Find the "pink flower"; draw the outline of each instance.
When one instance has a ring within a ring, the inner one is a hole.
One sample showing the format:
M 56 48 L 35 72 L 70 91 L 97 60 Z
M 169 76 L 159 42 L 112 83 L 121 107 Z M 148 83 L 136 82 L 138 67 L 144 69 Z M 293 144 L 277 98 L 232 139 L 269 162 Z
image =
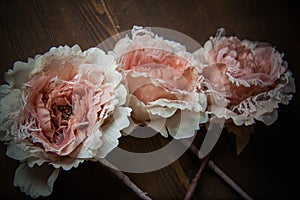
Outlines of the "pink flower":
M 125 82 L 128 88 L 129 94 L 129 105 L 133 110 L 132 117 L 135 124 L 146 124 L 149 126 L 158 127 L 162 126 L 159 131 L 163 136 L 167 137 L 168 133 L 175 138 L 184 138 L 194 136 L 195 130 L 199 130 L 199 124 L 207 121 L 207 116 L 205 112 L 206 106 L 206 96 L 202 92 L 197 92 L 199 83 L 201 79 L 192 54 L 187 52 L 183 45 L 165 39 L 156 35 L 152 32 L 141 27 L 134 26 L 132 30 L 132 39 L 127 36 L 118 41 L 112 53 L 118 61 L 119 65 L 119 70 L 124 74 Z M 182 127 L 185 131 L 179 131 Z
M 82 52 L 77 45 L 70 47 L 66 46 L 55 48 L 51 48 L 49 52 L 29 59 L 28 63 L 16 62 L 13 70 L 9 70 L 4 76 L 9 85 L 1 85 L 0 113 L 0 129 L 7 132 L 0 137 L 8 143 L 7 156 L 27 163 L 22 165 L 17 169 L 14 184 L 33 197 L 46 196 L 51 193 L 54 181 L 59 173 L 54 168 L 68 170 L 87 160 L 95 160 L 103 158 L 114 148 L 118 145 L 118 139 L 121 135 L 119 131 L 129 125 L 128 117 L 131 109 L 124 107 L 127 92 L 125 86 L 120 83 L 122 78 L 121 74 L 115 70 L 116 66 L 112 56 L 107 55 L 100 49 L 92 48 Z M 44 176 L 35 165 L 45 169 Z M 48 163 L 54 167 L 40 166 L 44 163 Z M 41 184 L 42 177 L 48 183 Z M 33 176 L 29 180 L 28 173 Z
M 236 125 L 250 125 L 254 123 L 255 119 L 263 122 L 268 125 L 272 124 L 277 118 L 277 109 L 279 103 L 288 104 L 295 90 L 294 80 L 291 73 L 287 68 L 287 64 L 283 59 L 283 55 L 273 48 L 270 44 L 258 42 L 253 42 L 246 40 L 242 41 L 235 37 L 216 36 L 218 37 L 212 37 L 205 43 L 204 47 L 193 53 L 201 65 L 205 79 L 204 84 L 207 88 L 207 93 L 210 97 L 210 109 L 217 117 L 221 118 L 232 119 Z

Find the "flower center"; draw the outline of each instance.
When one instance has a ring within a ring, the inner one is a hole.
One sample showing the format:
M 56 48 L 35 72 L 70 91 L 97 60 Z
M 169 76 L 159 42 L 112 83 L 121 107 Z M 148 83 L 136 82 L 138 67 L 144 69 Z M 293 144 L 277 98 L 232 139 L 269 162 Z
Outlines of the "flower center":
M 68 105 L 60 105 L 62 106 L 58 106 L 58 110 L 62 113 L 62 119 L 65 120 L 69 120 L 71 115 L 72 115 L 72 107 Z

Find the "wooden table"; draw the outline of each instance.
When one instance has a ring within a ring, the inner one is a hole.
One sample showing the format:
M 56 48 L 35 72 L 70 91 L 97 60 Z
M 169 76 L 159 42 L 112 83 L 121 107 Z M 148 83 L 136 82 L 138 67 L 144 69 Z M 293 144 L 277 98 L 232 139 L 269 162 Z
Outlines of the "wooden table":
M 104 40 L 119 32 L 131 29 L 133 25 L 152 26 L 173 29 L 189 36 L 202 44 L 221 27 L 225 28 L 228 35 L 235 35 L 242 39 L 248 39 L 269 42 L 285 53 L 285 57 L 296 78 L 297 88 L 299 88 L 299 52 L 300 37 L 298 5 L 284 1 L 270 1 L 246 0 L 242 1 L 234 0 L 223 1 L 193 0 L 182 1 L 160 0 L 127 0 L 85 0 L 1 0 L 0 5 L 0 69 L 2 74 L 12 67 L 15 60 L 27 61 L 27 58 L 46 52 L 53 46 L 79 44 L 83 50 L 96 46 Z M 288 199 L 299 194 L 299 156 L 297 152 L 299 146 L 297 124 L 299 124 L 299 94 L 298 92 L 288 106 L 280 105 L 278 119 L 272 126 L 266 126 L 260 123 L 255 124 L 255 132 L 251 137 L 250 143 L 240 155 L 236 155 L 233 136 L 224 131 L 214 150 L 211 158 L 234 180 L 255 199 Z M 61 173 L 55 183 L 54 190 L 51 196 L 44 199 L 53 199 L 94 197 L 96 199 L 139 199 L 132 191 L 125 186 L 105 168 L 95 162 L 86 162 L 75 169 Z M 152 172 L 139 174 L 125 173 L 155 200 L 166 199 L 183 199 L 190 182 L 200 165 L 200 161 L 188 150 L 181 158 L 165 168 Z M 194 194 L 193 199 L 240 199 L 241 197 L 209 169 L 205 169 Z M 5 197 L 12 199 L 30 199 L 26 195 L 20 192 L 19 188 L 13 187 L 13 178 L 18 162 L 9 158 L 5 155 L 5 145 L 1 142 L 0 149 L 0 198 Z M 145 150 L 144 145 L 129 138 L 122 138 L 120 143 Z M 155 145 L 158 136 L 149 143 Z M 1 84 L 5 83 L 1 75 Z

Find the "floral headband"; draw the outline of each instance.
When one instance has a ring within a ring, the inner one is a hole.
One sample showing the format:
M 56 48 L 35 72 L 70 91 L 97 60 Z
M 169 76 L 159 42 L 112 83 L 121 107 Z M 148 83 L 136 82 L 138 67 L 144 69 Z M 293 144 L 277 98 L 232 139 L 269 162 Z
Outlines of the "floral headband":
M 136 126 L 148 126 L 157 131 L 164 137 L 170 136 L 175 139 L 190 138 L 196 135 L 202 124 L 204 125 L 214 118 L 225 120 L 225 127 L 239 137 L 249 137 L 250 132 L 242 133 L 240 127 L 250 127 L 258 120 L 270 126 L 277 118 L 277 111 L 279 104 L 288 104 L 295 92 L 295 85 L 293 75 L 283 58 L 282 54 L 269 44 L 239 39 L 233 36 L 226 37 L 222 28 L 215 37 L 211 37 L 203 46 L 194 52 L 187 51 L 184 45 L 164 38 L 143 27 L 133 26 L 131 38 L 127 35 L 119 40 L 112 51 L 106 52 L 97 47 L 82 51 L 78 45 L 54 47 L 44 54 L 29 58 L 27 62 L 15 62 L 13 69 L 4 74 L 6 84 L 0 85 L 0 139 L 8 145 L 6 155 L 21 162 L 15 173 L 14 185 L 33 198 L 50 195 L 60 170 L 69 170 L 86 161 L 99 161 L 103 163 L 106 156 L 118 146 L 118 139 L 123 135 L 129 135 Z M 237 142 L 238 153 L 242 151 L 248 141 L 241 144 Z

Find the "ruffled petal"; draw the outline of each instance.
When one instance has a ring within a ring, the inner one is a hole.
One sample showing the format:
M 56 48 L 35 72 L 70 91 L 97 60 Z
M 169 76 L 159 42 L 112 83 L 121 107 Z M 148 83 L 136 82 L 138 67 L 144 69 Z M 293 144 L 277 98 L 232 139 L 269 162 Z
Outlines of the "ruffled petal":
M 6 155 L 11 158 L 22 161 L 26 160 L 27 158 L 37 156 L 38 151 L 39 152 L 38 148 L 31 147 L 31 146 L 25 143 L 18 143 L 14 141 L 11 141 L 7 147 Z
M 9 115 L 14 112 L 19 110 L 21 105 L 20 99 L 22 98 L 21 91 L 22 90 L 16 89 L 12 89 L 11 92 L 2 98 L 0 100 L 0 130 L 7 130 L 9 126 L 9 125 L 4 124 L 10 119 L 10 117 Z M 2 134 L 3 133 L 0 133 L 1 136 Z
M 129 121 L 128 116 L 130 116 L 131 109 L 130 108 L 122 107 L 118 107 L 120 108 L 116 108 L 113 114 L 111 120 L 113 121 L 107 126 L 101 127 L 103 134 L 101 138 L 102 142 L 102 146 L 99 148 L 97 154 L 94 156 L 97 158 L 103 158 L 113 149 L 118 145 L 118 138 L 122 136 L 121 135 L 120 131 L 125 128 L 129 126 L 130 122 Z
M 10 93 L 12 89 L 10 88 L 12 87 L 6 84 L 4 85 L 0 85 L 0 99 L 1 99 Z
M 202 123 L 206 123 L 208 121 L 208 117 L 206 113 L 200 113 L 183 110 L 178 112 L 177 113 L 167 120 L 166 127 L 169 133 L 173 138 L 177 139 L 181 139 L 191 137 L 196 133 L 196 131 L 200 129 L 199 125 Z
M 52 192 L 54 183 L 57 178 L 59 173 L 59 169 L 54 169 L 53 167 L 45 165 L 41 166 L 29 167 L 26 163 L 22 163 L 17 169 L 15 173 L 14 182 L 14 186 L 19 187 L 20 187 L 21 191 L 29 195 L 33 198 L 36 198 L 42 196 L 49 196 Z
M 64 157 L 60 158 L 56 158 L 58 159 L 54 161 L 50 161 L 49 164 L 58 169 L 61 168 L 67 171 L 73 169 L 71 168 L 76 168 L 80 165 L 79 164 L 84 162 L 86 160 L 82 159 L 75 158 L 69 157 L 62 158 Z M 31 160 L 34 161 L 36 160 Z
M 15 62 L 13 70 L 8 70 L 8 71 L 4 76 L 7 83 L 9 83 L 10 86 L 14 88 L 21 88 L 22 84 L 28 80 L 30 78 L 31 72 L 34 68 L 35 60 L 31 58 L 29 60 L 28 58 L 28 63 L 22 62 L 19 61 Z

